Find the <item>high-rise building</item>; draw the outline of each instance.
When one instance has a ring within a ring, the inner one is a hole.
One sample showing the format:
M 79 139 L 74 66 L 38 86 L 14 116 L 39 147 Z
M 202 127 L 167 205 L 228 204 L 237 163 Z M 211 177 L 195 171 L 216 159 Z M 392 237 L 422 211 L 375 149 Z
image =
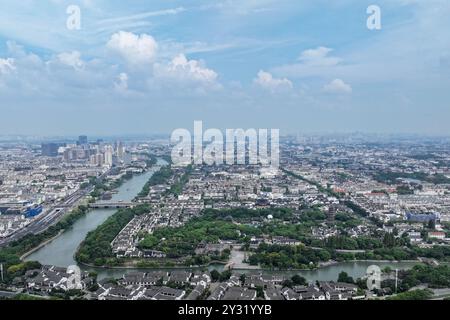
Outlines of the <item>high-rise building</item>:
M 43 156 L 54 157 L 58 156 L 58 150 L 60 146 L 60 144 L 56 143 L 45 143 L 41 145 L 41 153 Z
M 111 145 L 107 145 L 106 147 L 105 145 L 104 160 L 105 165 L 112 166 L 113 164 L 113 147 Z
M 90 158 L 90 164 L 93 165 L 98 165 L 97 160 L 97 155 L 95 154 L 93 155 L 91 155 Z
M 85 135 L 80 135 L 78 139 L 78 140 L 77 144 L 80 145 L 86 145 L 88 142 L 88 137 Z
M 131 153 L 127 152 L 124 152 L 123 163 L 127 165 L 131 164 L 132 160 L 132 158 Z
M 72 148 L 66 148 L 63 153 L 63 157 L 64 161 L 69 161 L 76 160 L 77 158 L 77 151 Z
M 120 159 L 118 160 L 123 160 L 125 151 L 125 149 L 122 142 L 119 142 L 117 145 L 117 157 Z
M 96 155 L 97 159 L 96 163 L 100 166 L 104 164 L 104 158 L 103 154 L 100 154 L 100 153 Z

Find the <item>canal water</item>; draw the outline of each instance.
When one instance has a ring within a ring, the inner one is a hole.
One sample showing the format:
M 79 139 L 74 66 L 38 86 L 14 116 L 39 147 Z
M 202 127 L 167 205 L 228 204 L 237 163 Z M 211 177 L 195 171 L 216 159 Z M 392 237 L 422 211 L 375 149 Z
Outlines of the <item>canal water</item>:
M 297 274 L 300 275 L 310 282 L 321 281 L 337 281 L 340 272 L 345 271 L 347 274 L 355 279 L 365 276 L 369 266 L 376 265 L 382 269 L 389 266 L 392 270 L 410 269 L 419 262 L 381 262 L 359 261 L 354 262 L 343 262 L 328 266 L 325 266 L 314 270 L 282 271 L 263 270 L 262 273 L 267 274 L 281 274 L 290 277 Z M 138 271 L 143 272 L 147 271 L 164 270 L 170 271 L 175 269 L 164 268 L 156 269 L 115 269 L 93 268 L 89 268 L 88 271 L 95 271 L 98 275 L 98 279 L 111 278 L 121 278 L 124 274 Z M 254 274 L 260 272 L 260 270 L 240 270 L 236 269 L 236 273 Z M 213 268 L 219 271 L 223 271 L 223 265 L 218 264 L 216 265 L 211 265 L 207 268 L 210 272 Z M 192 268 L 188 270 L 201 270 L 205 268 Z
M 262 271 L 267 274 L 279 274 L 281 273 L 288 276 L 292 276 L 296 274 L 300 275 L 310 282 L 321 281 L 337 281 L 340 272 L 345 271 L 347 274 L 355 279 L 366 276 L 368 267 L 372 265 L 377 265 L 382 269 L 389 266 L 392 270 L 399 269 L 397 270 L 409 269 L 418 264 L 417 262 L 403 261 L 405 262 L 387 262 L 355 261 L 352 262 L 343 262 L 328 266 L 324 266 L 314 270 L 286 271 Z M 246 271 L 250 273 L 255 271 Z
M 26 258 L 27 261 L 38 261 L 43 264 L 65 267 L 77 264 L 74 259 L 74 255 L 79 245 L 85 238 L 88 233 L 104 222 L 107 218 L 115 213 L 116 209 L 95 209 L 90 212 L 75 222 L 71 229 L 67 230 L 61 235 Z M 417 263 L 411 262 L 401 262 L 397 263 L 393 262 L 363 262 L 345 262 L 323 267 L 316 270 L 306 271 L 264 271 L 264 273 L 282 273 L 288 275 L 299 274 L 304 277 L 309 281 L 326 281 L 337 280 L 338 274 L 342 271 L 346 272 L 355 279 L 366 274 L 367 267 L 374 264 L 378 265 L 381 268 L 388 266 L 394 269 L 409 269 Z M 142 174 L 133 176 L 133 178 L 125 182 L 112 196 L 111 201 L 131 201 L 141 190 L 153 173 L 159 169 L 160 166 L 168 163 L 159 158 L 157 166 Z M 135 272 L 137 269 L 120 269 L 88 268 L 81 266 L 82 269 L 96 272 L 99 279 L 114 277 L 119 278 L 125 273 Z M 208 269 L 213 269 L 222 270 L 224 265 L 211 265 Z M 255 272 L 255 270 L 243 271 L 243 273 Z M 141 272 L 146 269 L 140 269 Z
M 109 217 L 115 213 L 118 209 L 94 209 L 78 220 L 74 224 L 71 228 L 55 239 L 30 255 L 25 259 L 28 261 L 39 261 L 40 263 L 65 267 L 76 264 L 74 259 L 74 255 L 79 245 L 85 238 L 88 232 L 93 230 L 104 222 Z M 132 200 L 142 189 L 145 184 L 154 173 L 158 170 L 161 165 L 168 164 L 163 160 L 158 160 L 157 166 L 152 168 L 143 174 L 135 175 L 129 180 L 125 181 L 117 190 L 117 193 L 112 194 L 112 199 L 107 202 L 115 202 L 122 201 L 127 202 Z

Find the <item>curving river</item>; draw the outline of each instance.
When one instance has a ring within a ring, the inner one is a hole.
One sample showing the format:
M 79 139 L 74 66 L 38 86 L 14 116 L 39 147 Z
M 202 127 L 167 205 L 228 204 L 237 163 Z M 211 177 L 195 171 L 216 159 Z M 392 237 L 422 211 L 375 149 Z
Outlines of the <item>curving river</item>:
M 67 230 L 58 237 L 25 258 L 28 261 L 38 261 L 43 264 L 65 267 L 77 264 L 74 259 L 74 255 L 79 245 L 84 239 L 88 233 L 104 222 L 107 218 L 115 213 L 116 209 L 95 209 L 90 212 L 75 222 L 71 229 Z M 283 273 L 287 275 L 300 274 L 308 280 L 313 281 L 317 280 L 322 281 L 336 281 L 339 273 L 343 271 L 347 272 L 351 277 L 357 278 L 366 274 L 367 267 L 374 264 L 378 265 L 382 268 L 388 266 L 394 269 L 406 269 L 411 267 L 418 263 L 412 262 L 377 262 L 359 261 L 357 262 L 345 262 L 323 267 L 310 271 L 263 271 L 266 273 Z M 133 178 L 122 184 L 113 195 L 111 201 L 131 201 L 141 190 L 150 177 L 159 169 L 159 166 L 167 164 L 164 160 L 158 159 L 157 166 L 142 174 L 133 176 Z M 95 268 L 88 268 L 81 266 L 82 269 L 97 272 L 99 279 L 110 277 L 120 278 L 124 273 L 134 272 L 138 269 L 117 269 Z M 211 265 L 208 269 L 222 269 L 223 265 Z M 242 271 L 244 273 L 253 271 Z
M 74 256 L 79 245 L 85 238 L 88 232 L 93 230 L 104 222 L 107 218 L 115 213 L 117 209 L 95 209 L 90 211 L 86 215 L 75 222 L 73 226 L 58 237 L 32 254 L 27 256 L 25 260 L 38 261 L 43 264 L 47 264 L 65 267 L 76 264 Z M 121 201 L 125 202 L 130 201 L 140 192 L 145 184 L 154 173 L 158 170 L 161 165 L 168 164 L 163 160 L 158 160 L 157 166 L 152 168 L 143 174 L 135 175 L 129 180 L 124 182 L 117 190 L 117 193 L 112 194 L 112 199 L 107 202 Z

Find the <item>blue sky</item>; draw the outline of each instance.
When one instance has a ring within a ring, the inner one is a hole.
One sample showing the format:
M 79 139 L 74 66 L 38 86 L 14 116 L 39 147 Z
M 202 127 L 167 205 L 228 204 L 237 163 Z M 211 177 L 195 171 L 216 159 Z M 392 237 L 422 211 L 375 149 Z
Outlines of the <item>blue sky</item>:
M 0 111 L 2 115 L 0 134 L 75 135 L 79 133 L 94 134 L 133 134 L 167 132 L 180 127 L 191 128 L 194 120 L 203 120 L 205 127 L 232 128 L 280 128 L 282 133 L 313 132 L 368 132 L 450 134 L 450 4 L 448 0 L 343 0 L 335 1 L 313 0 L 292 1 L 282 0 L 152 1 L 54 0 L 48 1 L 26 0 L 20 2 L 4 0 L 0 16 Z M 376 4 L 381 8 L 382 30 L 369 30 L 366 25 L 368 5 Z M 81 30 L 69 30 L 66 26 L 68 5 L 78 5 L 81 11 Z

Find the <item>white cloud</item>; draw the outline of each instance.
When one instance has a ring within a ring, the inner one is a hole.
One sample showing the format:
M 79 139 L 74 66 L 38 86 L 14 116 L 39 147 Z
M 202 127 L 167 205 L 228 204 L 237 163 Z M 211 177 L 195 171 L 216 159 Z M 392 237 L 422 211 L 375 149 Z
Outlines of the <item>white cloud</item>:
M 144 12 L 133 15 L 114 18 L 100 20 L 98 23 L 100 24 L 111 23 L 116 24 L 120 22 L 126 22 L 130 21 L 139 20 L 152 17 L 168 15 L 175 15 L 179 13 L 184 12 L 186 9 L 182 7 L 178 7 L 176 8 L 161 10 Z
M 118 92 L 123 92 L 127 91 L 128 87 L 128 75 L 125 73 L 120 73 L 118 77 L 116 82 L 114 83 L 116 90 L 120 91 Z
M 330 54 L 334 49 L 322 46 L 316 48 L 304 50 L 300 55 L 297 63 L 294 63 L 280 66 L 272 69 L 275 74 L 295 78 L 322 77 L 327 77 L 334 73 L 339 72 L 345 67 L 342 63 L 342 59 L 338 57 L 332 56 Z
M 14 70 L 15 70 L 15 63 L 14 59 L 10 58 L 4 59 L 0 58 L 0 75 L 8 73 Z
M 214 1 L 201 7 L 201 8 L 205 10 L 212 9 L 216 9 L 221 11 L 226 14 L 239 15 L 248 15 L 253 13 L 257 13 L 271 11 L 274 4 L 278 4 L 276 0 L 248 0 L 244 1 L 238 0 L 226 0 L 222 1 Z
M 182 53 L 169 60 L 165 59 L 163 55 L 156 55 L 156 41 L 148 35 L 135 35 L 131 33 L 120 32 L 112 36 L 107 46 L 123 56 L 124 60 L 118 63 L 110 63 L 107 56 L 102 56 L 88 60 L 82 59 L 82 55 L 79 51 L 63 52 L 56 54 L 49 59 L 45 60 L 31 52 L 26 52 L 23 47 L 12 42 L 8 43 L 9 59 L 0 59 L 1 91 L 14 97 L 15 92 L 21 92 L 22 96 L 52 97 L 64 92 L 68 95 L 89 97 L 90 96 L 110 95 L 114 91 L 121 94 L 147 96 L 162 96 L 166 91 L 181 96 L 187 96 L 199 94 L 203 95 L 211 91 L 222 89 L 222 85 L 218 82 L 218 75 L 213 69 L 206 67 L 204 61 L 189 59 Z
M 65 52 L 60 54 L 59 53 L 57 57 L 60 63 L 74 68 L 75 69 L 80 69 L 84 68 L 85 64 L 84 63 L 81 59 L 81 55 L 80 52 L 76 51 L 71 51 L 73 52 Z
M 291 81 L 286 78 L 274 78 L 271 73 L 260 70 L 258 73 L 257 78 L 254 79 L 254 83 L 259 86 L 272 92 L 278 91 L 281 90 L 292 89 L 293 85 Z
M 169 66 L 170 71 L 179 72 L 180 74 L 184 74 L 188 77 L 201 81 L 215 81 L 217 78 L 217 73 L 210 69 L 204 67 L 201 62 L 194 60 L 188 60 L 182 53 L 172 60 Z
M 138 35 L 128 32 L 120 31 L 120 32 L 113 34 L 107 45 L 109 49 L 119 54 L 129 63 L 133 65 L 137 65 L 150 63 L 154 61 L 158 47 L 158 44 L 152 36 L 145 34 Z
M 1 96 L 13 99 L 17 99 L 18 94 L 25 99 L 32 97 L 35 99 L 54 97 L 64 98 L 98 96 L 100 92 L 111 92 L 111 85 L 118 73 L 118 67 L 107 63 L 100 59 L 92 59 L 88 61 L 82 61 L 80 52 L 76 51 L 56 54 L 48 59 L 44 60 L 34 53 L 25 51 L 23 47 L 12 42 L 7 42 L 8 51 L 11 58 L 7 59 L 0 59 L 0 80 Z
M 309 49 L 302 52 L 298 60 L 307 65 L 314 66 L 334 66 L 340 63 L 341 59 L 336 57 L 331 57 L 327 55 L 334 50 L 333 49 L 321 46 L 314 49 Z
M 335 79 L 329 83 L 324 86 L 323 89 L 326 92 L 331 93 L 344 94 L 348 94 L 352 93 L 352 87 L 348 84 L 346 84 L 343 80 L 339 79 Z
M 157 69 L 157 76 L 168 78 L 171 78 L 182 81 L 192 81 L 206 83 L 213 83 L 217 80 L 218 74 L 213 70 L 205 67 L 203 62 L 195 60 L 188 60 L 184 54 L 179 54 L 174 58 L 165 66 L 160 65 Z

